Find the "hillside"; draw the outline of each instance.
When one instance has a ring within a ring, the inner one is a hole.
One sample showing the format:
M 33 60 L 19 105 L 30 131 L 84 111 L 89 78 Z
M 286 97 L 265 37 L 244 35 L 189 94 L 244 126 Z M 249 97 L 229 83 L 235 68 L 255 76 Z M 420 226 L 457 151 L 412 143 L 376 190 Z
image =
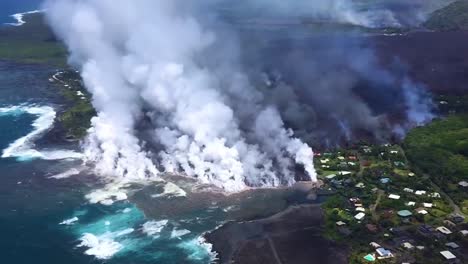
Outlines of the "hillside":
M 465 30 L 468 30 L 468 0 L 460 0 L 450 4 L 447 6 L 432 13 L 428 20 L 422 25 L 428 29 L 440 31 Z

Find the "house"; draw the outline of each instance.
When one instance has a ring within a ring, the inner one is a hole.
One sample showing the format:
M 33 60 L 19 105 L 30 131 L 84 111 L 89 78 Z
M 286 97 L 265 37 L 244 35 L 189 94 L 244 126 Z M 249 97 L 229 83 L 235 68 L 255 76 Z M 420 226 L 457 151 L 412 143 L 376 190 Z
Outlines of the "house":
M 331 174 L 327 176 L 325 177 L 330 180 L 336 177 L 336 174 Z
M 361 212 L 365 212 L 365 208 L 361 207 L 357 207 L 355 210 Z
M 444 225 L 445 225 L 449 227 L 456 227 L 456 224 L 449 220 L 445 220 L 443 221 Z
M 451 260 L 456 259 L 456 256 L 452 253 L 449 251 L 441 251 L 440 254 L 447 260 Z
M 371 242 L 369 245 L 377 249 L 377 248 L 381 248 L 381 247 L 378 243 L 374 242 Z
M 402 217 L 408 217 L 412 215 L 412 213 L 410 211 L 406 210 L 401 210 L 400 212 L 399 210 L 397 214 Z
M 451 217 L 453 222 L 454 221 L 456 223 L 460 223 L 464 222 L 465 218 L 463 215 L 457 214 L 453 214 Z
M 426 191 L 422 190 L 418 190 L 414 193 L 417 195 L 425 195 L 426 193 Z
M 443 226 L 441 226 L 437 228 L 438 229 L 435 229 L 443 234 L 447 235 L 452 234 L 452 231 L 447 228 Z
M 468 187 L 468 182 L 466 181 L 461 181 L 457 184 L 460 184 L 458 185 L 465 188 Z
M 426 208 L 432 208 L 433 206 L 433 204 L 431 203 L 423 203 L 423 206 Z
M 330 161 L 327 157 L 327 159 L 322 159 L 319 161 L 323 164 L 328 163 Z
M 410 201 L 405 204 L 408 206 L 414 206 L 417 204 L 413 201 Z
M 450 242 L 445 244 L 446 246 L 451 248 L 454 249 L 458 249 L 459 247 L 459 245 L 453 242 Z
M 342 176 L 347 175 L 351 174 L 351 172 L 347 171 L 341 171 L 337 173 L 339 174 L 337 175 L 344 175 Z
M 409 188 L 404 188 L 403 191 L 410 193 L 414 193 L 414 190 Z
M 401 245 L 405 248 L 408 249 L 413 249 L 414 247 L 411 243 L 407 242 L 405 242 Z
M 337 226 L 342 226 L 346 225 L 346 223 L 342 221 L 339 221 L 337 222 L 336 223 Z
M 432 192 L 429 196 L 433 198 L 441 198 L 441 195 L 439 193 L 435 192 L 433 194 Z
M 361 212 L 357 214 L 353 217 L 358 220 L 362 220 L 365 216 L 365 213 Z
M 357 188 L 364 188 L 365 186 L 365 184 L 361 182 L 357 184 L 354 186 Z
M 388 198 L 396 200 L 399 200 L 400 198 L 400 196 L 399 195 L 391 194 L 388 196 Z
M 392 255 L 391 251 L 387 250 L 383 248 L 377 248 L 376 251 L 379 256 L 381 257 L 378 257 L 382 259 L 386 258 L 390 258 L 393 257 L 393 253 Z
M 383 178 L 381 180 L 380 178 L 380 182 L 383 184 L 386 184 L 390 182 L 390 178 Z
M 341 156 L 337 157 L 339 160 L 345 160 L 345 157 Z
M 461 230 L 460 233 L 464 236 L 468 236 L 468 230 Z
M 398 151 L 396 150 L 391 150 L 390 153 L 393 154 L 398 154 Z
M 412 172 L 409 172 L 408 175 L 410 177 L 412 177 L 416 175 Z
M 415 247 L 419 250 L 423 250 L 426 248 L 423 246 L 417 246 Z
M 429 213 L 424 209 L 422 208 L 418 208 L 417 210 L 416 208 L 416 212 L 419 214 L 425 215 Z

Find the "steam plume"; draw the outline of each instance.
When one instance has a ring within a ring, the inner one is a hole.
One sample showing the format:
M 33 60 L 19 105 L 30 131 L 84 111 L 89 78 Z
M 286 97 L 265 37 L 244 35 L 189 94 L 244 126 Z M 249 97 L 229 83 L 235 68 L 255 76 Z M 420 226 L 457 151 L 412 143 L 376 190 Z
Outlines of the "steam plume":
M 71 54 L 70 62 L 80 67 L 86 86 L 93 95 L 93 102 L 99 114 L 92 121 L 93 125 L 85 148 L 87 158 L 95 164 L 98 172 L 103 175 L 115 175 L 125 178 L 137 178 L 157 176 L 157 166 L 166 172 L 181 172 L 197 178 L 204 183 L 211 183 L 230 191 L 237 191 L 249 186 L 271 186 L 294 183 L 293 161 L 304 166 L 310 178 L 316 180 L 312 161 L 313 153 L 307 145 L 293 136 L 293 132 L 285 128 L 279 112 L 265 102 L 264 97 L 252 87 L 247 78 L 232 62 L 223 58 L 204 58 L 221 40 L 217 39 L 216 32 L 200 24 L 190 11 L 192 7 L 182 1 L 165 0 L 159 1 L 142 0 L 134 1 L 82 1 L 63 0 L 49 2 L 47 7 L 49 20 L 58 34 L 69 47 Z M 143 150 L 144 142 L 136 135 L 135 126 L 143 120 L 145 115 L 149 117 L 152 137 L 149 144 L 161 146 L 159 153 L 149 153 Z M 245 112 L 239 115 L 234 109 L 233 103 L 244 103 Z M 244 130 L 241 125 L 251 127 Z
M 385 114 L 394 108 L 378 111 L 370 105 L 359 87 L 361 80 L 370 85 L 371 101 L 381 101 L 393 107 L 395 101 L 388 100 L 387 94 L 397 94 L 396 100 L 402 100 L 408 120 L 415 119 L 421 123 L 429 117 L 430 103 L 411 81 L 401 82 L 405 75 L 381 69 L 370 47 L 362 47 L 360 42 L 345 40 L 336 36 L 311 40 L 318 48 L 304 54 L 294 32 L 285 32 L 287 49 L 269 36 L 256 40 L 247 32 L 240 33 L 222 18 L 228 14 L 241 17 L 267 2 L 243 0 L 234 8 L 225 0 L 192 1 L 174 0 L 80 0 L 49 0 L 46 6 L 48 19 L 58 36 L 62 38 L 70 50 L 70 62 L 81 70 L 85 84 L 93 96 L 93 103 L 99 115 L 92 120 L 92 127 L 84 147 L 87 160 L 96 165 L 96 171 L 103 176 L 116 177 L 127 180 L 157 177 L 160 172 L 180 173 L 197 178 L 200 182 L 213 184 L 228 191 L 238 191 L 248 187 L 274 186 L 292 184 L 295 180 L 296 165 L 301 165 L 311 181 L 316 181 L 312 149 L 307 145 L 319 139 L 333 140 L 333 134 L 346 135 L 350 141 L 354 131 L 362 129 L 373 132 L 379 138 L 393 129 Z M 328 1 L 297 1 L 288 8 L 296 7 L 296 11 L 282 8 L 282 1 L 269 1 L 268 14 L 274 16 L 288 15 L 297 18 L 307 15 L 315 19 L 375 27 L 381 25 L 400 25 L 401 21 L 391 10 L 384 8 L 377 12 L 365 12 L 353 1 L 335 0 Z M 300 12 L 296 14 L 297 10 L 307 10 L 306 14 Z

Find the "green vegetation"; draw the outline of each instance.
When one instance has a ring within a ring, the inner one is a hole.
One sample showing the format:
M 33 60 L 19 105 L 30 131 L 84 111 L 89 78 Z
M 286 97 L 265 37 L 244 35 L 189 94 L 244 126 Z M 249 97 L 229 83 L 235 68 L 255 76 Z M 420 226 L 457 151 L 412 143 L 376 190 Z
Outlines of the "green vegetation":
M 54 82 L 58 85 L 61 92 L 67 101 L 69 107 L 64 112 L 59 115 L 59 120 L 61 125 L 65 131 L 67 138 L 76 139 L 80 139 L 86 135 L 87 131 L 91 124 L 90 122 L 92 117 L 96 115 L 96 113 L 90 101 L 90 95 L 84 88 L 79 74 L 74 71 L 68 70 L 54 75 Z
M 460 0 L 454 2 L 443 8 L 432 13 L 428 20 L 422 25 L 427 28 L 433 30 L 443 31 L 462 30 L 468 30 L 468 0 Z
M 455 202 L 460 203 L 467 199 L 466 189 L 458 185 L 459 181 L 467 180 L 468 170 L 468 115 L 463 114 L 461 115 L 451 116 L 442 120 L 437 120 L 426 126 L 417 128 L 410 132 L 404 142 L 404 146 L 408 157 L 417 168 L 430 175 L 431 179 L 445 191 Z
M 55 38 L 54 34 L 46 24 L 41 13 L 25 15 L 24 19 L 26 23 L 20 27 L 10 26 L 0 27 L 0 59 L 14 61 L 20 63 L 36 63 L 52 65 L 64 69 L 68 68 L 66 62 L 67 52 L 63 44 Z M 68 139 L 80 139 L 86 135 L 86 131 L 90 126 L 90 120 L 96 114 L 93 108 L 90 100 L 90 96 L 85 90 L 80 77 L 75 71 L 67 70 L 63 72 L 55 74 L 52 79 L 65 99 L 66 103 L 66 108 L 58 114 L 58 126 L 64 134 L 64 137 Z
M 65 48 L 61 42 L 57 41 L 51 30 L 46 25 L 41 14 L 31 14 L 24 17 L 26 24 L 19 27 L 11 26 L 0 27 L 0 58 L 19 62 L 32 63 L 43 63 L 63 67 L 66 65 L 66 59 L 67 53 Z

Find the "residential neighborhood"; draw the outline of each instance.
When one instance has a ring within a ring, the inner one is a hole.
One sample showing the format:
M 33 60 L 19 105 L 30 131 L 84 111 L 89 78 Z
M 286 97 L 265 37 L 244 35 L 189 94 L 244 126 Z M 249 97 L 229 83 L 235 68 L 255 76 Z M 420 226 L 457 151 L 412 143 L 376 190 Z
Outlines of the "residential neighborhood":
M 466 215 L 453 206 L 453 201 L 425 175 L 417 171 L 413 171 L 400 145 L 387 145 L 379 146 L 357 145 L 345 150 L 323 153 L 316 153 L 315 161 L 325 188 L 333 194 L 324 205 L 327 223 L 326 234 L 330 239 L 352 243 L 350 263 L 468 263 L 468 226 Z M 465 188 L 462 182 L 459 188 Z

